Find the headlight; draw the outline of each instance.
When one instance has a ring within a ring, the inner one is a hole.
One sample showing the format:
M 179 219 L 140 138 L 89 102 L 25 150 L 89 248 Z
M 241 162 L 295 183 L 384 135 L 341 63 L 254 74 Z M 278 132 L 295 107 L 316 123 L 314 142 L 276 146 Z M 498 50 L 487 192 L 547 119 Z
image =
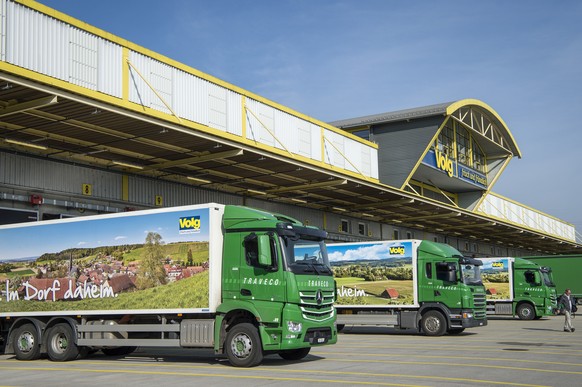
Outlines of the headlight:
M 473 314 L 471 313 L 463 313 L 463 318 L 468 319 L 469 319 L 473 318 Z
M 302 330 L 302 323 L 298 322 L 290 321 L 287 322 L 288 329 L 290 332 L 295 333 L 300 333 Z

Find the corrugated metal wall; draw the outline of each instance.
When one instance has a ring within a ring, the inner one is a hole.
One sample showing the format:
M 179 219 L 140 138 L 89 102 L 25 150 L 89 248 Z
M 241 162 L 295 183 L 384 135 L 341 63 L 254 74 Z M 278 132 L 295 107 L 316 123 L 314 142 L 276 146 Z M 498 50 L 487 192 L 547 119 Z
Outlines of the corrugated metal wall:
M 478 209 L 478 211 L 495 218 L 509 221 L 516 224 L 528 227 L 533 230 L 537 230 L 571 240 L 575 242 L 575 227 L 564 222 L 523 206 L 517 203 L 509 201 L 492 193 L 489 193 Z
M 243 136 L 243 95 L 133 50 L 129 50 L 129 79 L 123 80 L 124 59 L 122 46 L 59 20 L 12 1 L 2 0 L 1 14 L 2 20 L 0 51 L 3 61 L 95 91 L 122 98 L 123 82 L 127 82 L 130 101 L 167 114 L 172 114 L 238 136 Z M 267 104 L 247 98 L 247 138 L 269 147 L 288 150 L 292 155 L 301 155 L 320 162 L 322 150 L 321 128 L 307 120 L 293 115 Z M 336 154 L 323 160 L 333 166 L 378 179 L 377 150 L 352 139 L 326 129 L 326 136 L 334 142 L 346 157 Z
M 26 188 L 39 189 L 54 192 L 59 192 L 65 195 L 70 194 L 79 195 L 83 194 L 83 184 L 92 184 L 92 197 L 108 200 L 121 200 L 121 174 L 110 172 L 47 160 L 20 156 L 8 153 L 0 152 L 0 184 Z

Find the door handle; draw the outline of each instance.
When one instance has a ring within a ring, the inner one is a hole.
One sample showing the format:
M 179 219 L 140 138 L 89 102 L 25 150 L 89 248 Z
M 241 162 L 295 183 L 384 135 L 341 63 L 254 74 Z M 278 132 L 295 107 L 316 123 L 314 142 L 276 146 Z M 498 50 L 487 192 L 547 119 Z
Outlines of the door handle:
M 240 295 L 247 296 L 251 296 L 252 294 L 252 292 L 250 290 L 246 289 L 241 289 L 240 293 L 242 294 Z
M 441 295 L 440 291 L 436 290 L 434 292 L 435 297 L 436 296 L 441 296 Z

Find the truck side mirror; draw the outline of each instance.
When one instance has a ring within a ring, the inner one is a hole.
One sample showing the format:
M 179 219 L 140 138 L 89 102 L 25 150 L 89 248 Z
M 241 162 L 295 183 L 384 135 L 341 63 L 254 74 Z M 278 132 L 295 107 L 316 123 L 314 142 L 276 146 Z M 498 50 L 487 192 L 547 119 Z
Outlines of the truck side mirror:
M 270 237 L 268 235 L 264 234 L 258 236 L 259 251 L 258 256 L 258 262 L 260 266 L 266 267 L 270 267 L 272 264 Z
M 437 262 L 436 266 L 437 274 L 437 279 L 447 282 L 456 283 L 458 282 L 457 277 L 457 269 L 455 264 L 448 263 L 444 262 Z

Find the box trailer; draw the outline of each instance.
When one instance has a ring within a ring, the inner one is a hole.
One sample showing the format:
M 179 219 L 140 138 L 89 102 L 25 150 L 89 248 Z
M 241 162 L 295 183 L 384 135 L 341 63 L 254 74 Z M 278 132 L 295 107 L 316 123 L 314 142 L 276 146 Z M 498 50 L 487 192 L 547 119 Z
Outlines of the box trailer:
M 249 208 L 211 203 L 207 204 L 0 226 L 0 264 L 3 268 L 0 301 L 0 330 L 6 353 L 14 353 L 20 360 L 33 360 L 45 353 L 54 361 L 70 361 L 94 349 L 115 355 L 131 353 L 138 346 L 211 348 L 218 354 L 225 354 L 232 365 L 246 367 L 258 365 L 265 354 L 276 353 L 285 359 L 294 360 L 305 357 L 313 346 L 336 343 L 337 337 L 334 304 L 334 283 L 324 243 L 327 233 L 314 227 L 308 227 L 289 217 Z
M 485 291 L 481 281 L 480 271 L 481 261 L 464 257 L 455 249 L 447 244 L 418 240 L 398 240 L 390 241 L 328 244 L 328 254 L 337 283 L 337 300 L 336 305 L 338 330 L 347 325 L 383 325 L 421 331 L 430 336 L 437 336 L 445 333 L 456 334 L 467 328 L 487 325 Z
M 520 258 L 506 257 L 479 258 L 483 263 L 482 274 L 487 296 L 487 313 L 493 315 L 508 315 L 517 316 L 523 320 L 539 319 L 544 316 L 549 316 L 555 314 L 556 304 L 556 289 L 553 283 L 551 270 L 532 261 Z
M 524 257 L 524 258 L 533 262 L 550 268 L 552 273 L 552 278 L 555 285 L 558 296 L 564 292 L 567 288 L 571 289 L 572 294 L 577 300 L 578 304 L 582 304 L 582 255 L 556 255 L 552 256 L 538 256 Z

